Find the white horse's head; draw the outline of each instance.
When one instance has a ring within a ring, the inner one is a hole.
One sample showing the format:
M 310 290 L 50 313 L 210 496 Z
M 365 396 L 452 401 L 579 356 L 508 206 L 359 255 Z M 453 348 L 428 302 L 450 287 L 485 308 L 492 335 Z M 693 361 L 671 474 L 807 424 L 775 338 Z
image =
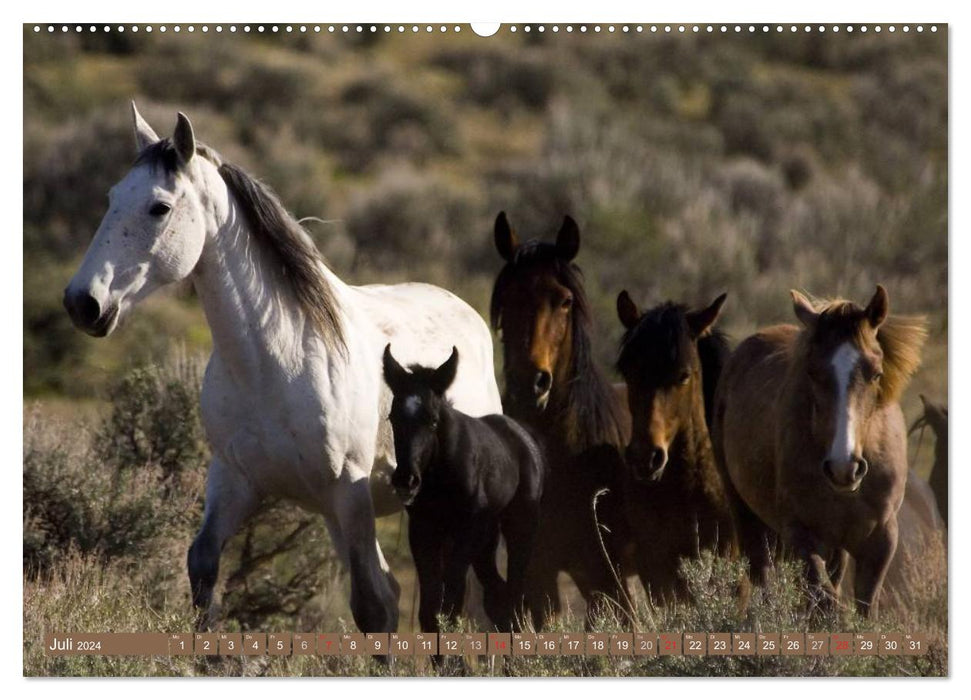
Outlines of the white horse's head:
M 160 286 L 186 278 L 197 265 L 206 239 L 206 217 L 202 201 L 194 183 L 192 161 L 197 149 L 190 121 L 180 112 L 173 137 L 162 141 L 132 104 L 133 124 L 139 157 L 127 175 L 110 189 L 108 209 L 79 269 L 65 290 L 64 304 L 75 326 L 91 335 L 101 338 L 113 331 L 121 317 L 133 306 Z

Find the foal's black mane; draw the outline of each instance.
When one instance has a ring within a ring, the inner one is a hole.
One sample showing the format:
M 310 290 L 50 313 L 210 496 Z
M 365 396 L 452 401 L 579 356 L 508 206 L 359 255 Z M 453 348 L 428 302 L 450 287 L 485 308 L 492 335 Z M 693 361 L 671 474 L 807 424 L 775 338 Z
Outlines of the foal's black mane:
M 560 283 L 567 287 L 573 295 L 572 320 L 572 347 L 573 373 L 566 381 L 566 405 L 561 417 L 568 432 L 576 444 L 570 446 L 578 452 L 600 444 L 622 445 L 623 441 L 619 405 L 609 383 L 594 361 L 590 336 L 592 322 L 589 302 L 585 293 L 582 272 L 578 266 L 560 257 L 554 244 L 531 239 L 518 246 L 512 260 L 503 267 L 498 276 L 491 296 L 490 313 L 492 327 L 497 330 L 502 326 L 502 292 L 514 277 L 531 268 L 550 267 Z
M 659 378 L 668 379 L 688 366 L 688 359 L 692 341 L 686 317 L 687 306 L 668 301 L 644 313 L 633 328 L 628 330 L 622 338 L 617 364 L 618 369 L 629 370 L 634 367 L 643 367 Z M 714 395 L 718 380 L 730 353 L 727 337 L 720 329 L 713 328 L 696 342 L 701 367 L 706 423 L 711 426 L 713 415 Z
M 325 264 L 313 241 L 296 220 L 287 211 L 271 188 L 247 174 L 242 168 L 223 161 L 217 153 L 207 146 L 197 143 L 197 153 L 214 164 L 243 213 L 258 243 L 277 261 L 281 277 L 290 288 L 305 314 L 317 328 L 328 345 L 340 351 L 346 350 L 344 333 L 333 289 L 320 270 L 320 265 Z M 135 165 L 146 164 L 153 168 L 162 168 L 168 175 L 177 172 L 180 166 L 180 159 L 171 138 L 163 138 L 142 150 L 136 159 Z

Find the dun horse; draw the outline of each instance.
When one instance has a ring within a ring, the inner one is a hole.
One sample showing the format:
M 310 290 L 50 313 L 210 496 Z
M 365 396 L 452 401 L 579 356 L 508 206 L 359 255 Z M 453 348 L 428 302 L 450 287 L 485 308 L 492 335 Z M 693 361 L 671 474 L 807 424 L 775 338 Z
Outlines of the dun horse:
M 543 440 L 550 471 L 544 494 L 538 548 L 531 563 L 526 594 L 538 629 L 547 623 L 550 613 L 557 614 L 561 605 L 557 582 L 558 572 L 568 573 L 588 604 L 588 615 L 598 594 L 624 604 L 630 599 L 614 569 L 633 548 L 626 530 L 616 480 L 622 470 L 622 452 L 629 436 L 629 420 L 622 402 L 592 360 L 590 311 L 579 268 L 572 262 L 580 248 L 579 228 L 572 219 L 566 216 L 554 244 L 533 240 L 521 244 L 509 225 L 504 212 L 495 221 L 495 245 L 506 263 L 497 277 L 491 300 L 491 319 L 500 336 L 504 354 L 504 408 L 509 415 L 531 427 Z M 610 488 L 594 512 L 594 500 L 603 488 Z
M 388 345 L 384 355 L 384 376 L 394 395 L 390 415 L 398 464 L 391 481 L 409 512 L 409 541 L 418 576 L 420 601 L 419 616 L 422 631 L 438 631 L 438 615 L 442 613 L 454 620 L 462 611 L 467 571 L 472 565 L 483 586 L 485 609 L 494 624 L 507 631 L 522 616 L 524 580 L 537 529 L 545 467 L 540 447 L 524 428 L 508 417 L 496 414 L 474 419 L 453 408 L 444 396 L 455 377 L 459 358 L 457 349 L 437 370 L 415 366 L 405 371 L 394 358 Z M 508 554 L 505 586 L 495 566 L 500 530 L 505 538 Z
M 713 442 L 733 502 L 741 544 L 750 561 L 754 580 L 762 581 L 770 561 L 767 543 L 774 530 L 803 562 L 815 601 L 828 604 L 835 600 L 848 555 L 855 559 L 854 587 L 858 610 L 865 615 L 876 610 L 882 583 L 898 542 L 898 516 L 907 477 L 906 428 L 898 399 L 917 367 L 926 331 L 923 319 L 890 316 L 888 292 L 880 285 L 865 309 L 845 300 L 815 305 L 797 292 L 792 293 L 795 314 L 803 326 L 782 325 L 766 328 L 745 340 L 728 360 L 716 393 Z M 831 577 L 826 565 L 830 556 L 835 563 Z
M 266 496 L 284 496 L 324 516 L 336 550 L 351 576 L 351 611 L 362 631 L 395 631 L 398 619 L 398 587 L 375 539 L 375 511 L 392 512 L 400 506 L 389 485 L 394 463 L 392 433 L 386 418 L 391 397 L 381 378 L 381 352 L 392 341 L 404 360 L 432 365 L 457 343 L 465 361 L 448 393 L 457 408 L 473 416 L 501 411 L 494 375 L 490 330 L 472 308 L 442 288 L 418 284 L 356 287 L 345 284 L 326 267 L 312 241 L 269 189 L 195 140 L 189 120 L 181 113 L 172 139 L 160 139 L 133 107 L 134 127 L 139 156 L 128 174 L 110 190 L 108 210 L 79 269 L 65 291 L 65 305 L 76 326 L 96 337 L 107 336 L 136 304 L 164 284 L 189 279 L 196 290 L 212 332 L 213 350 L 202 387 L 202 417 L 213 454 L 208 473 L 203 524 L 187 554 L 193 604 L 207 610 L 216 581 L 222 547 Z
M 729 352 L 726 338 L 713 327 L 727 295 L 721 295 L 706 308 L 690 311 L 684 306 L 668 302 L 641 314 L 625 290 L 617 298 L 618 316 L 627 330 L 622 340 L 617 366 L 627 384 L 628 404 L 632 420 L 632 437 L 626 452 L 627 476 L 623 489 L 625 509 L 631 531 L 636 539 L 638 575 L 650 594 L 662 600 L 686 599 L 686 584 L 678 574 L 680 559 L 698 555 L 700 549 L 713 550 L 727 556 L 737 552 L 730 509 L 712 451 L 706 419 L 705 387 L 711 388 L 717 381 L 717 372 Z

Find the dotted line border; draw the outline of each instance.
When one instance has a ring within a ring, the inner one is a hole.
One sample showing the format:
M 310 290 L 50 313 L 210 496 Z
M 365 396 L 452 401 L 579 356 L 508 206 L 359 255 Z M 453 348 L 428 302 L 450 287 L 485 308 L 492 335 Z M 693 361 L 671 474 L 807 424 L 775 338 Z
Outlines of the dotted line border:
M 86 28 L 89 33 L 103 32 L 160 33 L 197 33 L 316 34 L 413 33 L 459 33 L 467 31 L 474 34 L 470 28 L 459 25 L 401 24 L 275 24 L 271 25 L 231 24 L 88 25 L 72 24 L 34 24 L 33 33 L 82 33 Z M 723 24 L 612 24 L 520 25 L 501 25 L 499 32 L 517 33 L 521 31 L 544 33 L 548 30 L 554 33 L 614 33 L 711 34 L 716 33 L 755 34 L 811 32 L 880 33 L 912 32 L 923 33 L 927 28 L 932 33 L 939 31 L 936 24 L 843 25 Z

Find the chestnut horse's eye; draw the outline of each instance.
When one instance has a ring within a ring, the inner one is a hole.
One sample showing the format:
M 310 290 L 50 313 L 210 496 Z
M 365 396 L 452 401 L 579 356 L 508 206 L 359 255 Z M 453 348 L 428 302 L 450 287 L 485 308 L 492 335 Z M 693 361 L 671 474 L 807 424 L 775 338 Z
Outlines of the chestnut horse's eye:
M 875 383 L 879 383 L 882 379 L 883 375 L 881 372 L 874 372 L 871 377 L 871 382 Z
M 679 383 L 682 385 L 686 385 L 689 381 L 691 376 L 689 372 L 683 372 L 679 377 Z
M 568 296 L 563 299 L 561 303 L 561 308 L 567 310 L 571 308 L 573 304 L 573 296 Z
M 157 217 L 161 217 L 167 214 L 171 209 L 170 205 L 163 202 L 157 202 L 150 208 L 149 212 L 151 216 Z

